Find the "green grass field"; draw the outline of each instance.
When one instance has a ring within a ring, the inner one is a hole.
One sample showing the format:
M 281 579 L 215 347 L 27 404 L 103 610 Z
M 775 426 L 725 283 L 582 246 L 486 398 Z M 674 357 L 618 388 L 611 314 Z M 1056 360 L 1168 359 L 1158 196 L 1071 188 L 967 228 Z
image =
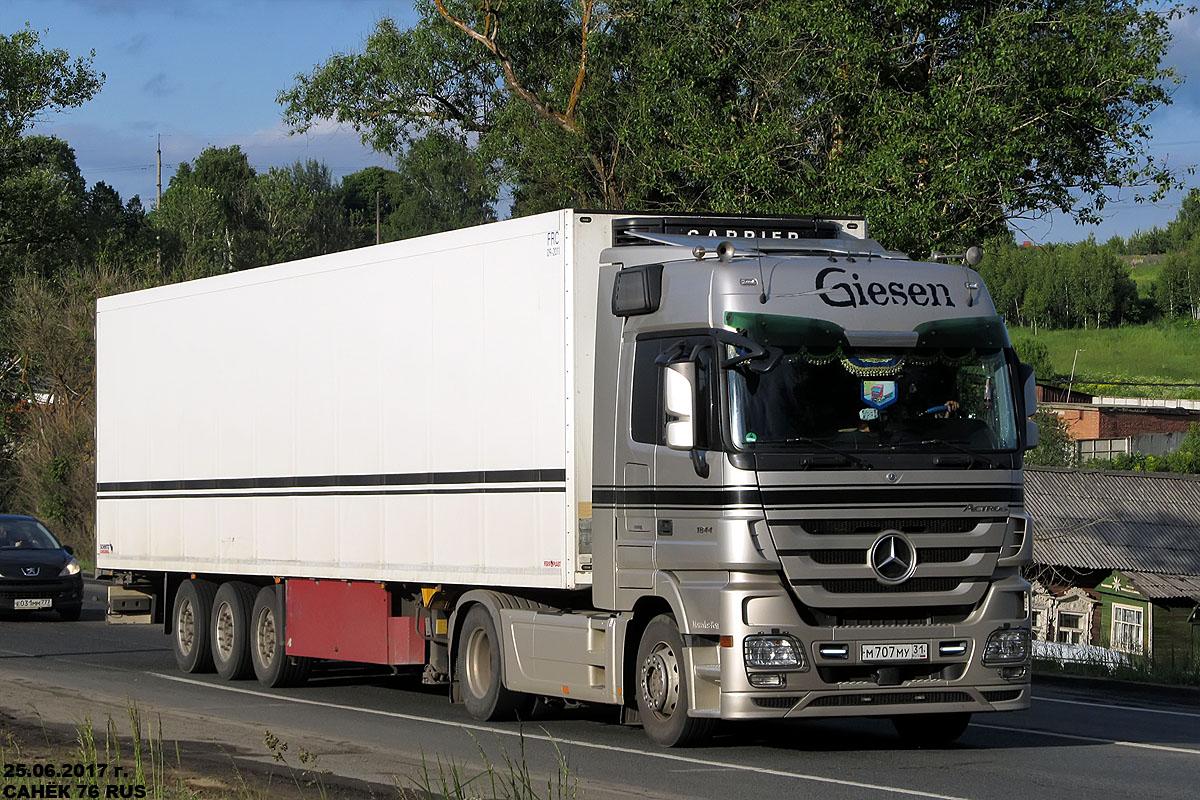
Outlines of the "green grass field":
M 1148 297 L 1151 285 L 1156 281 L 1162 269 L 1162 261 L 1164 256 L 1160 254 L 1136 255 L 1122 257 L 1130 269 L 1130 274 L 1136 285 L 1140 297 Z
M 1012 327 L 1009 334 L 1015 339 L 1033 338 L 1047 348 L 1055 372 L 1063 376 L 1071 374 L 1072 362 L 1078 348 L 1075 384 L 1078 389 L 1109 395 L 1200 399 L 1200 385 L 1192 387 L 1174 387 L 1094 386 L 1105 381 L 1120 380 L 1154 383 L 1200 383 L 1200 327 L 1159 324 L 1096 330 L 1039 330 L 1035 337 L 1032 329 Z

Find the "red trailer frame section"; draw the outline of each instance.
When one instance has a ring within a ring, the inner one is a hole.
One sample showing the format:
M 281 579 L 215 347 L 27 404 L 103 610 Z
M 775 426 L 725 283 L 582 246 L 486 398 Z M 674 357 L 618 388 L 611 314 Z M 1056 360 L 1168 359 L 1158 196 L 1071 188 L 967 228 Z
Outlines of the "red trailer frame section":
M 391 616 L 392 598 L 387 586 L 383 583 L 308 579 L 294 579 L 286 581 L 286 653 L 291 656 L 309 657 L 392 665 L 426 663 L 426 642 L 419 629 L 416 617 Z

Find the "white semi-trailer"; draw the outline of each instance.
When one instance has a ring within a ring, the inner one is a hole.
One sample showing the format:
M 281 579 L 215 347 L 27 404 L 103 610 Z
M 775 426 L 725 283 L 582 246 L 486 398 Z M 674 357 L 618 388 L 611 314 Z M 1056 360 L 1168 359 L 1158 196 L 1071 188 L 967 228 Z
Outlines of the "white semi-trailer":
M 97 306 L 97 567 L 114 575 L 109 618 L 163 623 L 182 669 L 279 685 L 305 680 L 314 658 L 422 667 L 425 681 L 444 684 L 481 720 L 523 714 L 537 697 L 613 705 L 663 745 L 695 743 L 720 719 L 871 715 L 891 717 L 902 734 L 930 741 L 954 739 L 974 712 L 1024 709 L 1030 704 L 1028 586 L 1018 571 L 1032 556 L 1031 522 L 1023 510 L 1021 456 L 1036 438 L 1032 371 L 1017 361 L 981 277 L 968 266 L 912 261 L 869 240 L 864 219 L 642 215 L 566 210 L 100 299 Z

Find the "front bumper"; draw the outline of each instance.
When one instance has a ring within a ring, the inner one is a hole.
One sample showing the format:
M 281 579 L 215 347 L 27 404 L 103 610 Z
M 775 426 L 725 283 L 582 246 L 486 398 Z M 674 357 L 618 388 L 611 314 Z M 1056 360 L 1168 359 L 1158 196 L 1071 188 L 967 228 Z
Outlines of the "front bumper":
M 0 611 L 48 610 L 80 606 L 83 600 L 83 589 L 84 585 L 82 575 L 42 580 L 22 580 L 6 579 L 0 580 Z M 51 604 L 31 608 L 18 606 L 29 604 L 18 601 L 44 601 L 49 600 Z
M 805 623 L 786 592 L 743 574 L 723 591 L 723 632 L 731 634 L 732 646 L 692 654 L 693 662 L 702 667 L 696 670 L 696 709 L 708 709 L 707 715 L 731 719 L 808 717 L 891 716 L 900 714 L 1013 711 L 1030 707 L 1030 661 L 986 665 L 982 658 L 989 634 L 1002 627 L 1029 630 L 1023 599 L 1029 585 L 1016 574 L 991 582 L 983 600 L 966 618 L 952 624 L 815 627 Z M 807 659 L 807 670 L 747 670 L 742 657 L 742 642 L 746 635 L 777 632 L 793 636 L 803 644 Z M 863 645 L 924 643 L 928 658 L 881 663 L 863 661 Z M 767 671 L 782 674 L 783 685 L 771 688 L 750 685 L 748 673 Z M 837 643 L 845 653 L 839 657 L 824 655 L 821 646 Z

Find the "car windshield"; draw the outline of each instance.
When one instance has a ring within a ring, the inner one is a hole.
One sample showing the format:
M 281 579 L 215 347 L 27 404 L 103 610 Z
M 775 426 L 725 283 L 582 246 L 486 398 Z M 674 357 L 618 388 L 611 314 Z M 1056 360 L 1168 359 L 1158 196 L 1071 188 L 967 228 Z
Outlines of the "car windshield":
M 956 349 L 925 347 L 863 350 L 841 345 L 833 348 L 779 347 L 784 353 L 775 368 L 759 374 L 745 365 L 730 370 L 728 380 L 733 440 L 740 448 L 806 450 L 813 444 L 844 450 L 1015 451 L 1017 444 L 1014 396 L 1005 351 L 999 348 Z
M 48 550 L 59 549 L 60 545 L 50 532 L 36 520 L 15 518 L 0 519 L 0 550 L 26 549 L 31 550 Z

